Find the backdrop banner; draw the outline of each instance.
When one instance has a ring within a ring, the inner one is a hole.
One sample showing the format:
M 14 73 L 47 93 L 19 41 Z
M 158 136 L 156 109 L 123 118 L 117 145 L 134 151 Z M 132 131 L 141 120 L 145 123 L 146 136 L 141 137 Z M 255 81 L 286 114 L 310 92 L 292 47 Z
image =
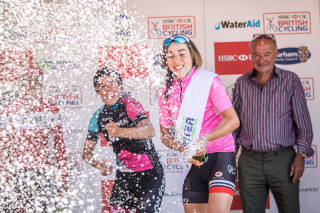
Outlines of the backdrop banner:
M 111 66 L 119 71 L 124 80 L 124 95 L 136 99 L 141 103 L 155 128 L 157 135 L 152 138 L 165 171 L 166 187 L 160 212 L 184 213 L 180 183 L 183 170 L 180 153 L 168 149 L 160 140 L 158 97 L 160 89 L 164 86 L 166 72 L 161 60 L 162 42 L 164 38 L 176 34 L 182 34 L 191 38 L 197 46 L 204 60 L 203 68 L 216 73 L 220 76 L 230 98 L 236 79 L 253 68 L 250 44 L 253 33 L 270 33 L 275 35 L 279 51 L 276 66 L 297 73 L 301 79 L 311 116 L 314 134 L 313 147 L 315 155 L 305 160 L 305 170 L 300 185 L 300 198 L 301 212 L 306 213 L 319 212 L 320 206 L 318 147 L 320 147 L 320 113 L 318 109 L 320 105 L 319 93 L 320 89 L 320 43 L 319 0 L 270 0 L 261 6 L 261 2 L 253 0 L 232 1 L 204 0 L 137 0 L 84 0 L 5 0 L 0 3 L 0 112 L 7 105 L 21 96 L 18 85 L 21 72 L 31 67 L 39 67 L 43 69 L 44 96 L 60 109 L 64 141 L 67 147 L 69 176 L 68 191 L 64 196 L 64 207 L 66 212 L 120 212 L 122 210 L 109 206 L 109 199 L 115 176 L 115 169 L 110 176 L 103 177 L 98 170 L 86 164 L 82 159 L 82 151 L 87 134 L 88 124 L 92 114 L 104 104 L 95 91 L 93 85 L 93 76 L 98 69 L 105 66 Z M 95 157 L 110 165 L 116 166 L 116 159 L 111 147 L 105 139 L 101 139 L 95 150 Z M 243 212 L 237 186 L 231 212 Z M 270 194 L 266 207 L 268 213 L 278 212 L 274 198 Z

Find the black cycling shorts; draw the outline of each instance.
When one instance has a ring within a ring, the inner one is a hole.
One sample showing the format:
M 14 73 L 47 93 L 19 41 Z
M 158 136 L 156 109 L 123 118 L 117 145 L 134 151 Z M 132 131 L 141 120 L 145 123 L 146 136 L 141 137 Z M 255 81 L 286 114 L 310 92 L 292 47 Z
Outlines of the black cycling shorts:
M 165 189 L 165 180 L 164 176 L 163 169 L 159 168 L 160 167 L 138 172 L 122 172 L 117 170 L 115 182 L 112 191 L 110 201 L 110 206 L 117 206 L 127 210 L 136 209 L 136 213 L 143 212 L 149 213 L 154 212 L 159 212 L 159 207 L 160 207 Z
M 208 161 L 200 167 L 193 165 L 192 166 L 184 181 L 183 188 L 183 203 L 208 203 L 209 193 L 227 193 L 232 196 L 234 195 L 236 178 L 236 169 L 235 154 L 232 152 L 220 152 L 208 154 Z

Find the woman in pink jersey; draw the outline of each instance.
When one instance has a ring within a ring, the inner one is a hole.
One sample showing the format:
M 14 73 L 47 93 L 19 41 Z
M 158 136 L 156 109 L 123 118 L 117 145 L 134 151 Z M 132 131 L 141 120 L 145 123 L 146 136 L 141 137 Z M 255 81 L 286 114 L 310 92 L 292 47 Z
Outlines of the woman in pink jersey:
M 236 178 L 235 149 L 232 133 L 239 125 L 239 120 L 229 99 L 219 77 L 213 73 L 200 68 L 202 61 L 201 55 L 193 42 L 185 36 L 177 35 L 172 37 L 165 39 L 163 43 L 163 62 L 167 69 L 166 84 L 162 89 L 159 99 L 161 140 L 169 148 L 184 154 L 192 164 L 191 168 L 188 172 L 184 180 L 183 187 L 183 200 L 185 212 L 229 212 L 233 198 Z M 197 135 L 197 124 L 199 133 Z M 196 150 L 191 147 L 197 147 Z

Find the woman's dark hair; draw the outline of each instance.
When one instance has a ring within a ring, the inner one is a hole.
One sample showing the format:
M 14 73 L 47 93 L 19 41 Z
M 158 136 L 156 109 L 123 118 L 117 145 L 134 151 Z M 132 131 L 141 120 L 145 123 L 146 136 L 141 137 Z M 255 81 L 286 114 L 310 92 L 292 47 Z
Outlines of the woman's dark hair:
M 98 92 L 99 88 L 99 84 L 98 83 L 100 78 L 107 75 L 107 76 L 111 76 L 118 84 L 122 89 L 122 87 L 123 85 L 121 76 L 120 75 L 117 71 L 110 67 L 106 67 L 97 71 L 94 77 L 93 81 L 96 92 Z
M 168 49 L 170 45 L 163 47 L 162 58 L 163 65 L 165 66 L 167 70 L 166 81 L 166 90 L 164 94 L 164 98 L 165 97 L 167 101 L 170 93 L 170 88 L 172 85 L 174 77 L 174 73 L 170 70 L 167 64 L 167 57 Z M 192 60 L 192 66 L 196 68 L 197 70 L 202 64 L 202 58 L 200 53 L 193 41 L 189 39 L 190 41 L 190 43 L 186 42 L 188 48 L 190 52 Z M 174 35 L 172 37 L 176 36 L 178 35 Z

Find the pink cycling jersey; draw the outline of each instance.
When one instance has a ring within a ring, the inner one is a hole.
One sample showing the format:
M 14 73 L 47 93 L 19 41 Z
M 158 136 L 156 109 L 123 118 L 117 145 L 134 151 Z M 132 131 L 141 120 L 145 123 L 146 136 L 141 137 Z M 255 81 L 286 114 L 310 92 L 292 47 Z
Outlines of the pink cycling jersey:
M 220 113 L 229 108 L 233 106 L 221 82 L 220 78 L 217 75 L 213 80 L 210 89 L 209 95 L 206 106 L 202 125 L 200 133 L 200 137 L 210 132 L 219 124 L 223 117 Z M 182 86 L 182 89 L 177 79 L 174 79 L 168 100 L 164 96 L 166 89 L 166 85 L 162 88 L 158 102 L 159 103 L 159 107 L 160 117 L 159 115 L 160 125 L 168 128 L 174 126 L 178 116 L 181 103 L 181 98 L 183 101 L 183 96 L 186 89 L 193 75 L 197 71 L 194 67 L 189 74 L 183 79 L 180 82 Z M 225 136 L 207 143 L 207 153 L 222 152 L 231 152 L 235 150 L 234 141 L 232 133 Z

